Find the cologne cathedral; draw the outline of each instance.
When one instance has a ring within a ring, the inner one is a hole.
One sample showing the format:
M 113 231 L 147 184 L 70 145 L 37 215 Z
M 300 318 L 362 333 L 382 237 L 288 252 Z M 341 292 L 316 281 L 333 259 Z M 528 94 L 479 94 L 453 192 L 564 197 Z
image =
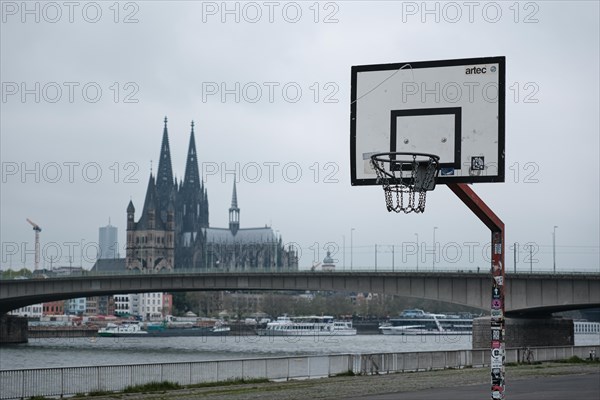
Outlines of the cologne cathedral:
M 184 178 L 183 181 L 174 179 L 172 169 L 167 122 L 165 117 L 159 163 L 156 175 L 150 174 L 142 213 L 135 223 L 135 206 L 130 200 L 127 210 L 127 228 L 126 265 L 128 269 L 138 269 L 144 272 L 179 269 L 212 269 L 236 271 L 255 270 L 283 270 L 298 269 L 298 257 L 292 248 L 285 249 L 280 238 L 277 238 L 271 227 L 245 228 L 240 227 L 240 210 L 238 206 L 236 185 L 234 178 L 232 201 L 229 211 L 229 228 L 215 228 L 209 226 L 209 208 L 207 191 L 200 177 L 199 172 L 194 132 L 194 125 L 192 121 Z

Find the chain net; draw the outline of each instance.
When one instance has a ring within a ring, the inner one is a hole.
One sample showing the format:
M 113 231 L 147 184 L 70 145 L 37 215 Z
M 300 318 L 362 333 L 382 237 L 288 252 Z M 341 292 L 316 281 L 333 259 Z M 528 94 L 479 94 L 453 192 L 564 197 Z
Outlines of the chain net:
M 434 189 L 439 170 L 439 157 L 434 155 L 415 153 L 381 153 L 371 156 L 371 164 L 377 174 L 377 183 L 383 186 L 387 210 L 390 212 L 423 213 L 425 209 L 426 199 L 426 192 Z

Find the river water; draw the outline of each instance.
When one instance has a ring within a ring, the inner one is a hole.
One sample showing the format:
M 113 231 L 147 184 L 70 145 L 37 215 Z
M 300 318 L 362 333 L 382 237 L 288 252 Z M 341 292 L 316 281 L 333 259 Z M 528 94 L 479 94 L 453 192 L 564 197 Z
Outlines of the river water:
M 96 338 L 71 338 L 31 339 L 28 344 L 0 346 L 0 369 L 42 368 L 97 365 L 112 365 L 217 360 L 222 359 L 256 358 L 282 356 L 315 355 L 346 353 L 395 352 L 405 352 L 472 349 L 471 335 L 451 336 L 407 336 L 385 335 L 356 335 L 358 336 L 318 337 L 278 337 L 240 336 L 214 337 Z M 576 335 L 575 345 L 600 345 L 600 334 Z

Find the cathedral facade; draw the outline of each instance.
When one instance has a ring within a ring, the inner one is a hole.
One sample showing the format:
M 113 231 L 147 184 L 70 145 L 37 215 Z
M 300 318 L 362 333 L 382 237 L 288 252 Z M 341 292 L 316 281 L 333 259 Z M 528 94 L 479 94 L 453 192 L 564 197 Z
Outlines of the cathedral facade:
M 212 269 L 235 270 L 268 269 L 297 269 L 298 261 L 296 253 L 291 249 L 286 249 L 270 227 L 258 228 L 240 228 L 240 210 L 237 205 L 237 193 L 234 179 L 232 204 L 229 210 L 229 228 L 213 228 L 209 226 L 209 216 L 208 195 L 199 174 L 193 121 L 191 128 L 184 178 L 178 182 L 173 177 L 167 122 L 165 117 L 159 163 L 156 177 L 151 173 L 149 179 L 144 204 L 140 218 L 135 222 L 135 208 L 131 200 L 127 208 L 127 239 L 125 264 L 128 269 L 138 269 L 145 272 L 179 269 Z
M 229 228 L 218 228 L 208 227 L 201 229 L 206 240 L 206 248 L 207 264 L 212 268 L 224 268 L 228 270 L 253 270 L 257 269 L 270 270 L 298 270 L 298 258 L 293 248 L 285 249 L 281 237 L 277 237 L 270 226 L 250 228 L 240 228 L 240 209 L 238 205 L 236 183 L 234 177 L 232 201 L 229 211 Z

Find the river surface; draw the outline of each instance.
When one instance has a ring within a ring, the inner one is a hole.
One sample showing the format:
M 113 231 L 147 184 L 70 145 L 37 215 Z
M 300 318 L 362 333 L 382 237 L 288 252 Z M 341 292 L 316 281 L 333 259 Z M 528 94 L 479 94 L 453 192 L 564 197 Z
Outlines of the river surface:
M 69 338 L 31 339 L 29 343 L 18 345 L 4 345 L 0 347 L 0 369 L 43 368 L 77 366 L 135 364 L 249 358 L 350 353 L 405 352 L 472 349 L 471 335 L 448 336 L 356 335 L 358 336 L 318 337 L 270 337 L 248 336 L 201 337 L 109 338 Z M 575 345 L 600 345 L 600 334 L 575 335 Z

